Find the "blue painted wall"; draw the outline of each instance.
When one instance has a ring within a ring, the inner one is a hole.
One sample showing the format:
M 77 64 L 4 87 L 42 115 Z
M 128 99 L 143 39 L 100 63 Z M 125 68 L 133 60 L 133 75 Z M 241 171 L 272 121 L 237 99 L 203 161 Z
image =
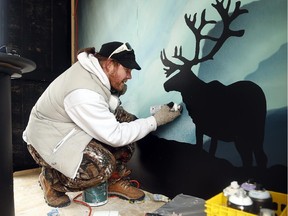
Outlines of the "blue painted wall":
M 183 46 L 183 56 L 190 58 L 194 56 L 195 40 L 193 34 L 187 26 L 184 19 L 184 15 L 197 13 L 200 18 L 201 11 L 206 9 L 206 18 L 221 21 L 220 17 L 211 5 L 215 0 L 183 0 L 179 1 L 171 0 L 120 0 L 84 0 L 79 0 L 78 11 L 79 37 L 79 48 L 94 46 L 98 51 L 103 43 L 111 41 L 128 41 L 135 50 L 137 59 L 143 70 L 132 72 L 133 79 L 128 82 L 128 91 L 122 98 L 122 102 L 125 108 L 139 117 L 145 117 L 149 115 L 149 108 L 153 105 L 171 102 L 182 103 L 180 92 L 166 92 L 162 86 L 166 80 L 160 56 L 161 50 L 165 49 L 168 59 L 174 54 L 174 46 Z M 240 80 L 250 80 L 258 84 L 264 91 L 267 102 L 267 109 L 266 128 L 264 144 L 264 149 L 268 157 L 268 166 L 279 164 L 286 165 L 287 161 L 287 0 L 247 0 L 242 2 L 241 6 L 250 12 L 237 18 L 233 24 L 233 29 L 245 29 L 245 35 L 240 38 L 233 37 L 228 40 L 215 56 L 214 60 L 208 61 L 193 68 L 193 72 L 201 79 L 206 82 L 217 80 L 227 85 Z M 183 113 L 179 120 L 158 130 L 155 134 L 160 137 L 185 143 L 196 144 L 194 125 L 185 108 Z M 228 160 L 235 166 L 241 166 L 241 161 L 233 143 L 220 142 L 217 149 L 216 157 Z M 214 32 L 219 30 L 211 24 L 211 28 L 207 28 L 206 32 Z M 201 49 L 204 53 L 208 49 L 208 45 L 203 43 Z M 231 0 L 231 10 L 233 10 L 235 1 Z M 208 149 L 209 144 L 205 143 L 203 148 Z M 206 137 L 207 142 L 210 137 Z

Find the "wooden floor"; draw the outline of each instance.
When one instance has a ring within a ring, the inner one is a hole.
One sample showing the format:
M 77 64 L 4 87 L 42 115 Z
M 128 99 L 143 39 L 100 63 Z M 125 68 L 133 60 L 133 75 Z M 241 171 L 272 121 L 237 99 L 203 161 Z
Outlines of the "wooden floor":
M 14 173 L 14 194 L 15 216 L 46 216 L 49 212 L 58 211 L 60 216 L 88 216 L 90 212 L 88 207 L 72 201 L 70 205 L 66 207 L 57 209 L 48 206 L 44 201 L 43 192 L 40 187 L 38 183 L 38 178 L 40 171 L 39 169 L 34 169 L 30 170 L 27 170 Z M 137 203 L 130 203 L 127 201 L 117 198 L 109 198 L 108 203 L 102 206 L 92 207 L 92 211 L 91 216 L 96 215 L 94 216 L 101 215 L 102 211 L 116 211 L 122 216 L 144 216 L 145 213 L 152 212 L 159 208 L 166 203 L 163 202 L 153 201 L 150 193 L 146 192 L 146 197 L 144 201 Z M 76 197 L 79 193 L 67 193 L 71 200 Z M 77 199 L 81 200 L 81 196 Z

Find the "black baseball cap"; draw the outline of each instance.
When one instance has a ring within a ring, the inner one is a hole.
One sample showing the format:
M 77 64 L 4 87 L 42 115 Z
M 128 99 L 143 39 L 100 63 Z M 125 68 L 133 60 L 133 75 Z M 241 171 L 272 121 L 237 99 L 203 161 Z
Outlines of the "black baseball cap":
M 141 68 L 137 62 L 136 61 L 134 51 L 130 45 L 130 44 L 126 42 L 126 43 L 116 41 L 112 42 L 106 43 L 102 45 L 100 51 L 98 52 L 101 56 L 113 59 L 115 60 L 123 66 L 130 69 L 134 69 L 141 70 Z

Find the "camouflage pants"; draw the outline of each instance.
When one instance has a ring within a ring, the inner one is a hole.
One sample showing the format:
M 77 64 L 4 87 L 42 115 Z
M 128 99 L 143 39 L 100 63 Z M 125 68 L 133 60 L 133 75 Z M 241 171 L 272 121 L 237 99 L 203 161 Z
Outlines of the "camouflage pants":
M 27 145 L 28 150 L 33 158 L 42 168 L 42 172 L 45 178 L 52 186 L 55 190 L 65 192 L 72 192 L 81 191 L 107 180 L 110 182 L 114 182 L 130 174 L 130 171 L 126 167 L 127 162 L 131 159 L 135 149 L 135 143 L 130 144 L 122 147 L 115 148 L 100 142 L 94 139 L 92 139 L 83 151 L 83 158 L 80 166 L 74 179 L 72 179 L 64 175 L 47 164 L 33 147 L 32 145 Z M 116 119 L 120 122 L 128 122 L 136 119 L 135 116 L 127 112 L 120 106 L 115 113 Z

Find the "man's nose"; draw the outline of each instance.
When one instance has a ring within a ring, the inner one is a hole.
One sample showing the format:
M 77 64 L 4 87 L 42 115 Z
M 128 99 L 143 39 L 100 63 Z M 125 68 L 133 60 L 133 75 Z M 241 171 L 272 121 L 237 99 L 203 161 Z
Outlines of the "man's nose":
M 126 75 L 128 76 L 126 76 L 128 80 L 129 79 L 132 79 L 132 75 L 131 71 L 133 70 L 129 70 L 129 72 L 128 70 Z

